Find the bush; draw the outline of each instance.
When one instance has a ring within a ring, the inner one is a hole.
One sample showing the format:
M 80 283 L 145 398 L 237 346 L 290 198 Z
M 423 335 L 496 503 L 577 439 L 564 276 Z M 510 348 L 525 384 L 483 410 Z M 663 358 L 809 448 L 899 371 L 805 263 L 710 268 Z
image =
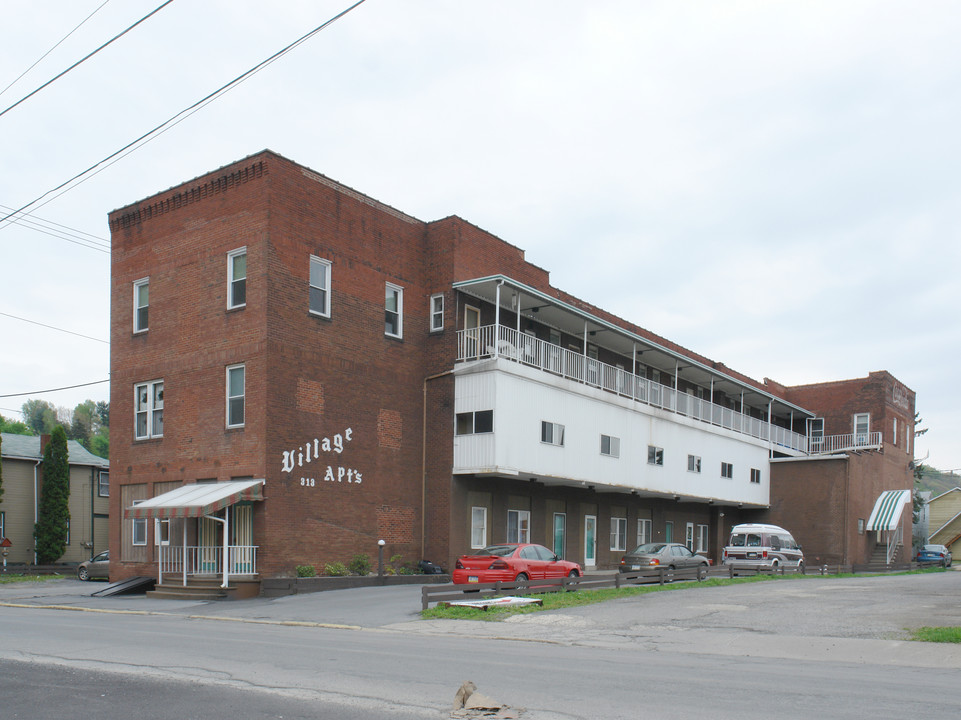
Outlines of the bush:
M 362 576 L 366 576 L 369 574 L 371 567 L 370 557 L 366 554 L 362 553 L 354 556 L 350 561 L 348 565 L 348 568 L 351 573 Z
M 297 577 L 307 578 L 306 577 L 316 577 L 316 568 L 312 565 L 299 565 L 294 569 L 296 569 Z
M 333 563 L 329 563 L 324 565 L 325 574 L 329 576 L 348 576 L 351 572 L 343 562 L 335 562 Z

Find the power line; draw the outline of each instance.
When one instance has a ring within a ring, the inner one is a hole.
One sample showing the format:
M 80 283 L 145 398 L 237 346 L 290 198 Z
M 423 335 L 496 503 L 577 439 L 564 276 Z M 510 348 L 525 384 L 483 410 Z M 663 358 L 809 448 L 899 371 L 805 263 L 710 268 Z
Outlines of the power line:
M 35 395 L 55 392 L 106 383 L 109 383 L 109 378 L 104 380 L 56 388 L 23 393 L 7 394 L 0 395 L 0 398 L 20 397 L 30 395 Z
M 0 116 L 2 116 L 51 84 L 102 50 L 174 1 L 175 0 L 167 0 L 163 4 L 158 7 L 117 35 L 81 59 L 16 102 L 4 110 L 0 112 Z
M 59 239 L 108 254 L 110 250 L 110 242 L 87 232 L 41 218 L 35 215 L 23 213 L 18 217 L 12 218 L 10 222 Z M 13 210 L 13 208 L 0 204 L 0 210 Z
M 133 152 L 189 117 L 227 92 L 251 77 L 290 51 L 318 33 L 365 2 L 367 0 L 359 0 L 352 5 L 295 41 L 200 100 L 196 102 L 100 161 L 14 211 L 0 218 L 1 229 L 10 225 L 9 219 L 40 203 L 39 207 L 55 199 Z M 44 203 L 40 202 L 49 195 L 54 195 Z
M 82 26 L 110 1 L 106 0 L 102 4 L 91 13 L 72 30 L 25 70 L 2 90 L 0 90 L 0 97 L 5 93 L 37 65 L 41 62 L 54 50 Z
M 0 316 L 3 316 L 40 326 L 62 332 L 109 345 L 109 341 L 96 338 L 60 328 L 6 313 L 0 311 Z

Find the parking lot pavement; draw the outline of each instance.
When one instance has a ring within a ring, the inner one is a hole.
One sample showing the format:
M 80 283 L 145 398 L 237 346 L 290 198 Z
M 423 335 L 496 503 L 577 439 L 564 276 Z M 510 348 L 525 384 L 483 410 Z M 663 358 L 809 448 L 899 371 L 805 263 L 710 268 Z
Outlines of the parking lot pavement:
M 86 583 L 67 578 L 43 582 L 0 585 L 0 605 L 70 608 L 83 611 L 153 613 L 259 623 L 298 623 L 379 631 L 534 641 L 615 648 L 624 644 L 641 645 L 658 651 L 807 659 L 829 658 L 851 662 L 961 668 L 961 646 L 906 642 L 910 630 L 924 626 L 961 626 L 961 571 L 915 575 L 785 578 L 764 582 L 712 587 L 702 585 L 640 595 L 592 605 L 511 617 L 501 622 L 429 620 L 419 618 L 421 586 L 376 587 L 234 601 L 198 602 L 146 598 L 143 594 L 103 598 L 89 595 L 106 584 Z

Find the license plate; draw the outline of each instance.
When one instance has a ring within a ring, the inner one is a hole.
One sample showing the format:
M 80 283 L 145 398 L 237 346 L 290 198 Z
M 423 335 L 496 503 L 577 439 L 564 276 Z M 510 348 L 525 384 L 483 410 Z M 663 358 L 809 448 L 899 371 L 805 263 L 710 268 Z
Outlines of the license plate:
M 633 565 L 629 568 L 632 570 L 639 570 L 641 566 L 637 565 Z
M 469 576 L 468 578 L 468 582 L 471 583 L 478 583 L 479 581 L 477 576 Z

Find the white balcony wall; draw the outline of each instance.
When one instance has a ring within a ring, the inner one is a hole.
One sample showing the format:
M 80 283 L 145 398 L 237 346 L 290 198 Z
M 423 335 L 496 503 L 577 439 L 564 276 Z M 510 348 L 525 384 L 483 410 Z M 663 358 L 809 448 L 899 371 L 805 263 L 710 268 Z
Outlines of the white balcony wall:
M 764 506 L 769 502 L 769 450 L 767 442 L 608 393 L 574 381 L 556 377 L 504 360 L 492 360 L 457 369 L 455 385 L 455 413 L 492 409 L 494 433 L 454 437 L 454 473 L 490 473 L 550 479 L 644 493 L 671 495 Z M 541 442 L 542 420 L 565 426 L 563 447 Z M 619 438 L 619 458 L 600 454 L 601 434 Z M 663 448 L 664 466 L 648 464 L 648 445 Z M 701 457 L 701 473 L 688 472 L 688 454 Z M 733 464 L 733 478 L 721 478 L 721 462 Z M 761 470 L 761 483 L 750 483 L 751 468 Z

